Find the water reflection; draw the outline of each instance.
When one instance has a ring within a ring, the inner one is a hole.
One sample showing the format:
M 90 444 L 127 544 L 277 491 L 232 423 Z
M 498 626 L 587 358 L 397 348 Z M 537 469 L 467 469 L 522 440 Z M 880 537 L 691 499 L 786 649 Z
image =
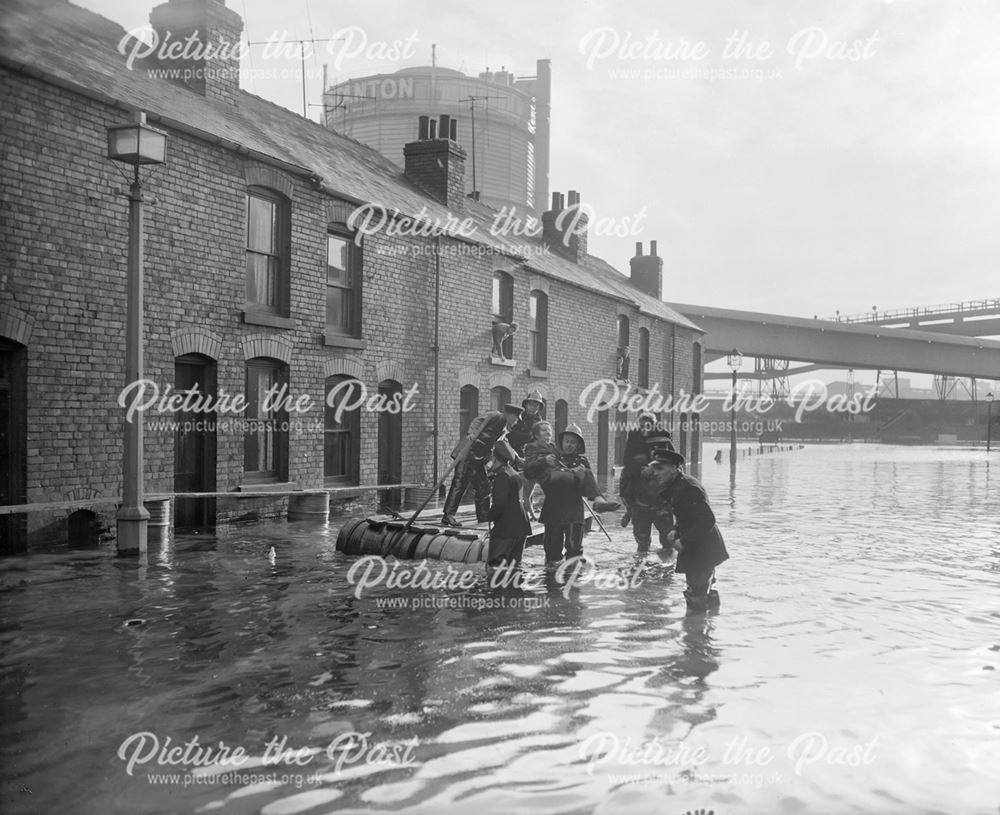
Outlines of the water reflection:
M 310 810 L 421 812 L 668 812 L 709 807 L 727 813 L 775 811 L 973 812 L 995 807 L 1000 716 L 995 684 L 1000 668 L 1000 501 L 989 489 L 987 464 L 973 451 L 858 446 L 822 447 L 742 460 L 733 480 L 725 467 L 707 467 L 702 474 L 733 557 L 719 569 L 722 612 L 689 619 L 670 561 L 636 558 L 630 531 L 610 524 L 611 542 L 596 534 L 586 541 L 591 575 L 639 576 L 624 588 L 544 570 L 540 548 L 527 549 L 524 588 L 492 589 L 481 578 L 470 591 L 427 592 L 376 587 L 356 597 L 345 576 L 351 560 L 334 551 L 335 526 L 292 524 L 243 529 L 225 535 L 178 537 L 151 551 L 146 567 L 96 551 L 14 557 L 0 563 L 2 744 L 0 754 L 10 780 L 0 801 L 3 812 L 67 812 L 67 801 L 84 800 L 92 812 L 290 812 Z M 266 744 L 306 749 L 310 778 L 161 785 L 150 782 L 155 761 L 128 775 L 116 753 L 125 738 L 143 730 L 180 745 L 191 739 L 244 746 L 260 771 Z M 657 742 L 704 747 L 711 759 L 706 766 L 639 767 L 582 755 L 580 747 L 603 733 L 633 747 Z M 809 731 L 850 746 L 877 735 L 881 744 L 871 765 L 849 766 L 820 760 L 797 773 L 786 755 L 790 745 Z M 349 748 L 327 751 L 354 731 L 374 742 L 417 739 L 416 764 L 408 767 L 346 760 Z M 722 759 L 734 739 L 772 751 L 781 781 L 767 782 Z

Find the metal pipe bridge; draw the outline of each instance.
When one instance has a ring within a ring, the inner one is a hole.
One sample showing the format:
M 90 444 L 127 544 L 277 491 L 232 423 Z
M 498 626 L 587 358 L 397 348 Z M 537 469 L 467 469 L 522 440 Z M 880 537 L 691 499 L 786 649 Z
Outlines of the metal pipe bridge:
M 876 323 L 848 322 L 802 318 L 687 304 L 670 304 L 706 332 L 702 342 L 704 362 L 710 362 L 737 348 L 746 356 L 780 358 L 836 368 L 878 369 L 985 379 L 1000 379 L 1000 341 L 933 331 L 883 326 Z

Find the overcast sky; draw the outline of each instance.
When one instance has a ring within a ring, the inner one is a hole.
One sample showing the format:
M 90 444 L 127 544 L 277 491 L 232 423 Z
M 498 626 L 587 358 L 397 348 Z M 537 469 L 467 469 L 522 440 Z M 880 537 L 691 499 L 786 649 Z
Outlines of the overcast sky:
M 620 238 L 591 235 L 590 250 L 626 272 L 635 242 L 656 239 L 665 262 L 665 299 L 810 317 L 978 299 L 1000 295 L 1000 10 L 1000 3 L 984 0 L 962 2 L 842 0 L 835 3 L 720 0 L 710 3 L 600 1 L 473 4 L 451 0 L 428 2 L 355 2 L 227 0 L 244 18 L 251 38 L 331 38 L 357 26 L 369 52 L 348 56 L 340 43 L 320 44 L 309 62 L 309 101 L 320 102 L 322 63 L 328 63 L 331 83 L 351 77 L 429 63 L 432 42 L 440 64 L 473 74 L 503 65 L 518 75 L 533 75 L 538 57 L 553 60 L 551 190 L 577 189 L 607 225 L 623 225 L 645 210 L 641 233 Z M 154 1 L 85 0 L 81 3 L 130 29 L 145 24 Z M 301 83 L 291 78 L 245 81 L 245 89 L 301 112 Z M 253 67 L 297 67 L 298 59 L 264 61 L 258 48 Z M 394 42 L 403 59 L 380 59 Z

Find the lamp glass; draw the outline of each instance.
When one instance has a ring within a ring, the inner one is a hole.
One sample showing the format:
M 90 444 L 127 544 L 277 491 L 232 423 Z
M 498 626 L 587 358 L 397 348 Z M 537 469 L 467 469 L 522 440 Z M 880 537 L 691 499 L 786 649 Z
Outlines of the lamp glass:
M 165 162 L 166 134 L 147 125 L 139 123 L 127 125 L 108 129 L 108 158 L 132 165 L 161 164 Z
M 728 366 L 734 371 L 739 370 L 742 364 L 743 356 L 738 350 L 734 349 L 727 357 Z
M 987 393 L 985 398 L 987 402 L 992 402 L 994 399 L 994 395 L 992 392 L 988 392 L 990 393 Z

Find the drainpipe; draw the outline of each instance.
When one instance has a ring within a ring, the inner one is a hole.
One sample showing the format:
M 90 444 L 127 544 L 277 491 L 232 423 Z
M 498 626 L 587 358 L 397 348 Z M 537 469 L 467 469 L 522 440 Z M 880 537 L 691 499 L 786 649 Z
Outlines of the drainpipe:
M 675 324 L 672 324 L 671 345 L 670 387 L 671 403 L 671 407 L 669 423 L 672 435 L 674 428 L 674 419 L 675 411 L 673 408 L 676 396 L 675 381 L 676 340 L 677 333 Z
M 432 350 L 434 358 L 433 428 L 432 434 L 433 442 L 433 482 L 437 484 L 439 477 L 439 380 L 440 358 L 439 333 L 440 319 L 440 235 L 435 235 L 435 244 L 434 261 L 435 269 L 434 336 Z

